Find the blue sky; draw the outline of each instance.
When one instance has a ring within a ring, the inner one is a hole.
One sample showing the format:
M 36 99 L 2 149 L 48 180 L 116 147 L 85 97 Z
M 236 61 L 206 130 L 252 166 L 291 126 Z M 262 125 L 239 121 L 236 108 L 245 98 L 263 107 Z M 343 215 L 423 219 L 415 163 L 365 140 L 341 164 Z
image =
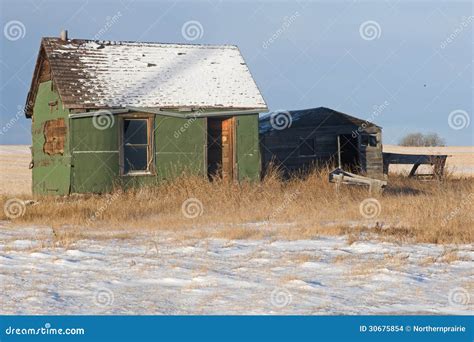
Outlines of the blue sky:
M 259 2 L 251 1 L 99 1 L 1 0 L 0 109 L 0 144 L 30 144 L 30 121 L 18 114 L 18 108 L 25 104 L 41 36 L 58 36 L 62 28 L 68 29 L 70 38 L 92 38 L 97 36 L 106 40 L 117 40 L 219 44 L 234 44 L 238 45 L 268 105 L 271 110 L 289 110 L 325 106 L 377 123 L 384 128 L 384 144 L 396 144 L 400 137 L 410 132 L 437 132 L 451 145 L 473 145 L 473 1 L 270 1 Z M 196 29 L 183 34 L 186 24 Z

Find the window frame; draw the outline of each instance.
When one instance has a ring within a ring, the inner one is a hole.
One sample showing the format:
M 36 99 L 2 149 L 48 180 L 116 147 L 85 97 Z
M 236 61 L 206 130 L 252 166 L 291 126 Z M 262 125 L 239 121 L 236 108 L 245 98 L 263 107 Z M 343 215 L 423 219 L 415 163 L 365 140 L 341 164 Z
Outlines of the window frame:
M 119 158 L 120 176 L 147 176 L 156 174 L 156 169 L 154 163 L 155 158 L 154 135 L 154 115 L 140 114 L 132 114 L 128 115 L 121 115 L 119 122 L 119 150 L 120 154 Z M 142 120 L 146 121 L 147 127 L 147 142 L 146 146 L 147 154 L 147 170 L 141 170 L 131 171 L 125 172 L 125 156 L 124 133 L 124 124 L 126 120 Z
M 360 136 L 360 146 L 363 147 L 377 147 L 379 142 L 378 137 L 376 133 L 362 133 Z M 371 138 L 375 139 L 375 145 L 373 145 L 369 142 L 371 142 Z M 367 137 L 367 144 L 364 143 L 364 137 Z

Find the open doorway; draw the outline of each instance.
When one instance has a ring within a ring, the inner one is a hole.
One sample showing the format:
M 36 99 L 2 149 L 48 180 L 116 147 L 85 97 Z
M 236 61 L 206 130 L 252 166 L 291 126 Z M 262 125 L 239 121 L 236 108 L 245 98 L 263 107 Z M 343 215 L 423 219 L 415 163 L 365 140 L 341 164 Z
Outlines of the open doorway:
M 338 152 L 340 161 L 340 165 L 343 170 L 351 172 L 356 173 L 360 171 L 360 162 L 358 144 L 358 138 L 353 136 L 351 134 L 338 135 L 339 145 L 339 150 Z
M 211 180 L 215 178 L 221 178 L 225 180 L 233 179 L 234 159 L 234 144 L 233 133 L 234 129 L 233 124 L 233 118 L 208 118 L 207 121 L 208 138 L 207 145 L 207 164 L 208 176 Z

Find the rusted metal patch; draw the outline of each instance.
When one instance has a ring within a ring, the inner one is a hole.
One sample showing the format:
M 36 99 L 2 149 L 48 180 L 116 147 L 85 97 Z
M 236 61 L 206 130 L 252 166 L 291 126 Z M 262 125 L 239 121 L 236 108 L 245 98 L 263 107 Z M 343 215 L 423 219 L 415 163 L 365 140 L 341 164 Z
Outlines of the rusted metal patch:
M 64 153 L 64 148 L 67 128 L 66 127 L 65 120 L 62 118 L 59 119 L 46 121 L 43 130 L 45 141 L 43 148 L 43 152 L 49 155 L 62 154 Z

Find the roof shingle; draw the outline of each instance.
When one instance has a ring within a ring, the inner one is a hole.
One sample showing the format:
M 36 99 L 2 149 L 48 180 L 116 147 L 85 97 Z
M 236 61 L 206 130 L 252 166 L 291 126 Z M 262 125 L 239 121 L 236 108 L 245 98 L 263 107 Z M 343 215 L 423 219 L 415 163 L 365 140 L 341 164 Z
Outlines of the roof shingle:
M 221 108 L 266 109 L 266 104 L 255 83 L 244 60 L 236 46 L 226 45 L 203 45 L 121 42 L 82 40 L 77 39 L 64 41 L 58 38 L 43 38 L 42 45 L 51 67 L 52 76 L 65 106 L 69 108 L 110 108 L 130 106 L 160 108 Z

